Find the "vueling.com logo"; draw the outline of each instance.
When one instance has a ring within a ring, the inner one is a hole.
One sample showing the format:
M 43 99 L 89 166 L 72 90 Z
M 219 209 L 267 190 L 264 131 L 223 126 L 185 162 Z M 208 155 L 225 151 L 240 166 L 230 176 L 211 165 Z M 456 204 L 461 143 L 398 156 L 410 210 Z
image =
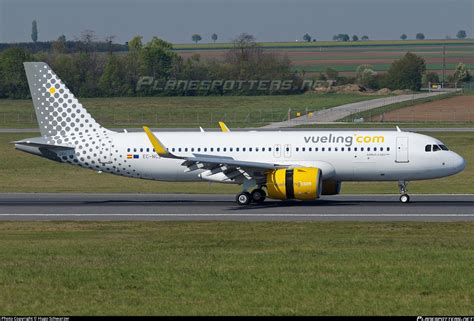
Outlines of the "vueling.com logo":
M 352 146 L 354 142 L 362 144 L 365 143 L 384 143 L 384 136 L 361 135 L 355 134 L 352 136 L 337 136 L 330 134 L 329 135 L 315 136 L 304 136 L 305 143 L 311 143 L 309 142 L 316 143 L 344 143 L 345 146 Z

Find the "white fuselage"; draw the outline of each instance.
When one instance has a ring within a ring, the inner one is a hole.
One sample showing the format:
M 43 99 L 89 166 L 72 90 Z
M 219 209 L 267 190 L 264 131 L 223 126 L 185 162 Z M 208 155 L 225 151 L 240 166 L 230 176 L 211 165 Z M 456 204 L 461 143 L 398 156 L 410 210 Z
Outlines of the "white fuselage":
M 463 158 L 451 151 L 443 150 L 426 152 L 425 145 L 444 144 L 432 137 L 414 133 L 393 131 L 278 131 L 274 132 L 260 131 L 247 132 L 155 132 L 165 147 L 176 156 L 211 155 L 233 158 L 242 161 L 264 162 L 307 167 L 316 167 L 321 168 L 324 180 L 351 181 L 404 181 L 430 179 L 452 175 L 463 170 L 465 165 Z M 199 181 L 203 180 L 224 181 L 223 174 L 208 175 L 209 169 L 199 169 L 187 172 L 182 159 L 162 158 L 155 153 L 151 144 L 145 133 L 112 133 L 103 148 L 102 159 L 96 162 L 102 165 L 96 169 L 125 176 L 166 181 Z

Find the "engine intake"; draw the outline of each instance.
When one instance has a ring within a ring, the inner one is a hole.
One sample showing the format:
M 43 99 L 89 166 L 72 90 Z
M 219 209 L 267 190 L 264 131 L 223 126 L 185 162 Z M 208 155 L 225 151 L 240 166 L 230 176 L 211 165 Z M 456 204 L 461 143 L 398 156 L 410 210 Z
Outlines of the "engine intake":
M 269 198 L 282 200 L 289 199 L 310 200 L 314 200 L 320 197 L 322 180 L 321 170 L 318 168 L 313 168 L 310 167 L 306 168 L 280 169 L 267 173 L 267 190 Z

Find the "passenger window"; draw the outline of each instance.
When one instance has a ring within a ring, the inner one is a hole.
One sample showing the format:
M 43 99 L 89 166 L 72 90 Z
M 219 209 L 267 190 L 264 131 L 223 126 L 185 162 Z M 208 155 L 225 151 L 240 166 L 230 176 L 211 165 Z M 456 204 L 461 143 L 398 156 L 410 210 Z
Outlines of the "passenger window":
M 351 147 L 348 147 L 348 151 L 350 152 L 351 151 Z
M 249 148 L 249 152 L 252 152 L 252 148 Z
M 370 151 L 370 147 L 369 148 L 368 146 L 367 151 Z
M 431 152 L 431 145 L 426 145 L 425 148 L 425 152 Z
M 178 151 L 181 152 L 181 148 L 178 148 Z
M 204 152 L 207 152 L 207 148 L 204 148 Z
M 271 148 L 270 146 L 268 149 L 268 150 L 270 153 L 272 149 Z
M 255 150 L 257 153 L 259 151 L 258 147 L 256 147 Z
M 342 146 L 341 151 L 344 152 L 344 147 L 343 148 Z
M 137 149 L 135 147 L 133 151 L 136 152 L 137 152 Z
M 323 148 L 321 149 L 323 153 L 325 151 L 325 147 L 321 147 Z
M 390 151 L 390 147 L 387 147 L 387 151 Z
M 336 153 L 338 150 L 338 148 L 336 146 L 335 149 Z
M 243 146 L 242 151 L 245 152 L 246 150 L 245 146 L 244 148 Z
M 364 147 L 361 147 L 361 151 L 363 152 L 364 151 Z
M 329 147 L 328 150 L 329 153 L 331 151 L 331 147 Z
M 239 152 L 239 148 L 237 146 L 236 151 L 237 152 Z
M 218 151 L 216 152 L 220 152 L 220 148 L 215 149 Z
M 442 149 L 437 145 L 433 145 L 433 152 L 439 151 Z
M 191 148 L 191 152 L 194 152 L 194 148 Z
M 296 147 L 296 152 L 300 151 L 299 150 L 299 147 Z
M 304 148 L 303 146 L 302 151 L 305 152 L 305 147 Z
M 132 150 L 129 148 L 128 147 L 127 152 L 130 152 Z
M 143 152 L 143 148 L 140 148 L 140 152 Z
M 232 146 L 230 149 L 229 147 L 229 151 L 232 152 L 233 150 Z
M 319 148 L 317 147 L 316 146 L 315 151 L 318 152 Z
M 265 152 L 265 148 L 263 146 L 262 151 L 263 152 Z
M 213 152 L 214 150 L 215 149 L 211 147 L 210 150 L 210 152 Z
M 309 147 L 308 150 L 310 153 L 312 151 L 312 147 Z

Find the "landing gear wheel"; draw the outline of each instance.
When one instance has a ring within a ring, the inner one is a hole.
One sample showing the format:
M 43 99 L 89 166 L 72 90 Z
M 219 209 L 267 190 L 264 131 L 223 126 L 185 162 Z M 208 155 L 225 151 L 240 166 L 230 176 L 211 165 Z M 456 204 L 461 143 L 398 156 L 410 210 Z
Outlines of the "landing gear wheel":
M 266 197 L 266 194 L 264 190 L 259 188 L 254 190 L 253 190 L 251 194 L 252 199 L 255 203 L 259 204 L 263 203 Z
M 236 200 L 237 204 L 242 206 L 251 204 L 252 198 L 252 197 L 250 193 L 246 192 L 242 192 L 236 196 Z
M 400 197 L 400 201 L 403 203 L 409 203 L 410 199 L 409 195 L 407 194 L 402 194 Z

